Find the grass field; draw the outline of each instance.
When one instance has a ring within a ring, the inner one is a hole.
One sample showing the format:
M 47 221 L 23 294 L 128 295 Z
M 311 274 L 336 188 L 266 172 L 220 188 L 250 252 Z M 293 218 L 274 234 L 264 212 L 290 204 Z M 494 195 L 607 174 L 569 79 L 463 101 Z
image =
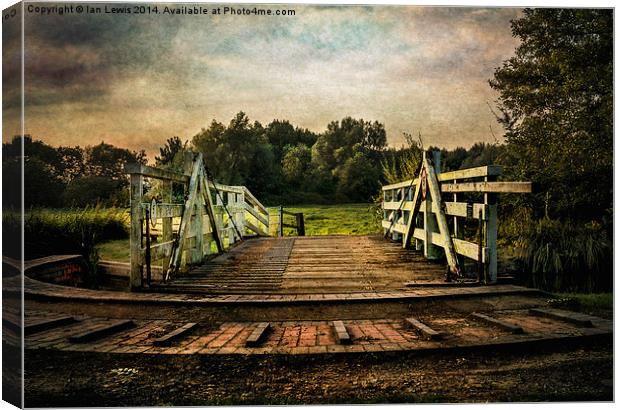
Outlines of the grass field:
M 361 235 L 379 233 L 381 229 L 374 218 L 371 204 L 344 204 L 330 206 L 316 205 L 289 207 L 283 208 L 288 212 L 304 214 L 304 219 L 306 235 L 333 235 L 337 234 L 348 235 Z M 96 245 L 101 260 L 129 261 L 129 239 L 122 239 L 103 242 Z M 271 208 L 271 220 L 274 226 L 277 222 L 277 210 Z M 288 236 L 297 234 L 294 228 L 284 228 L 284 234 Z M 293 223 L 294 217 L 285 215 L 285 223 Z M 271 231 L 274 235 L 276 227 Z
M 373 212 L 371 208 L 372 204 L 344 204 L 340 205 L 314 205 L 287 207 L 284 209 L 289 212 L 296 213 L 300 212 L 304 214 L 304 219 L 306 235 L 332 235 L 336 234 L 353 235 L 359 235 L 379 233 L 381 228 L 374 219 Z M 285 235 L 296 235 L 295 229 L 289 228 L 284 228 Z M 292 223 L 293 218 L 289 216 L 285 216 L 285 222 Z M 274 213 L 272 220 L 276 217 Z

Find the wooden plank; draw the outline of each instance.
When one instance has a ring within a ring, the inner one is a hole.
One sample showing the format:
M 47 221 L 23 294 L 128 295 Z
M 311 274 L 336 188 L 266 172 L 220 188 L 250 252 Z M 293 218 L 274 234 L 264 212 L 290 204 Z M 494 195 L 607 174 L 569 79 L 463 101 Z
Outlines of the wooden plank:
M 210 180 L 208 180 L 208 184 L 209 188 L 217 188 L 218 192 L 219 190 L 223 197 L 225 192 L 226 193 L 232 193 L 241 194 L 245 191 L 243 191 L 244 186 L 233 186 L 216 183 Z
M 459 254 L 476 261 L 478 260 L 479 245 L 475 243 L 470 242 L 456 238 L 452 238 L 456 252 Z M 482 262 L 487 263 L 489 259 L 489 248 L 483 245 L 482 252 Z
M 267 226 L 269 225 L 268 220 L 268 215 L 267 218 L 266 218 L 250 205 L 246 203 L 244 206 L 245 207 L 245 211 L 249 212 L 251 215 L 264 225 Z
M 381 189 L 385 191 L 399 189 L 401 188 L 408 187 L 412 184 L 412 180 L 411 179 L 388 185 L 383 186 Z M 415 178 L 413 181 L 413 185 L 417 185 L 419 181 L 419 178 Z
M 145 165 L 133 163 L 129 163 L 125 165 L 125 173 L 133 175 L 141 175 L 145 177 L 148 177 L 166 180 L 170 180 L 176 182 L 183 183 L 187 183 L 189 179 L 189 176 L 167 170 L 162 169 Z
M 478 260 L 478 244 L 455 238 L 451 238 L 456 252 L 457 253 L 473 260 Z M 442 236 L 438 233 L 434 232 L 431 236 L 432 244 L 439 246 L 444 246 Z M 424 230 L 420 228 L 416 228 L 414 232 L 414 238 L 424 241 L 427 238 Z M 487 263 L 489 256 L 489 251 L 488 247 L 483 247 L 483 263 Z
M 57 318 L 42 320 L 36 322 L 30 323 L 24 326 L 24 335 L 29 335 L 41 332 L 47 330 L 68 325 L 77 322 L 75 318 L 71 316 L 63 316 Z
M 445 193 L 462 192 L 472 192 L 495 193 L 532 193 L 532 182 L 471 182 L 469 183 L 461 183 L 453 184 L 455 183 L 443 184 L 441 186 L 441 192 Z
M 464 202 L 444 202 L 445 208 L 445 215 L 467 218 L 467 211 L 468 203 Z M 472 203 L 473 211 L 472 219 L 478 219 L 480 210 L 482 210 L 483 220 L 488 219 L 488 209 L 486 205 L 481 203 Z M 388 210 L 398 210 L 401 202 L 385 202 L 383 205 L 383 209 Z M 413 205 L 413 201 L 406 201 L 400 209 L 404 211 L 411 211 Z M 432 212 L 436 214 L 437 208 L 434 203 L 432 205 Z M 420 212 L 425 212 L 424 207 L 420 207 Z
M 438 210 L 436 215 L 437 222 L 444 244 L 444 250 L 448 265 L 451 271 L 458 274 L 459 270 L 458 261 L 450 233 L 448 227 L 446 218 L 443 212 L 442 201 L 439 183 L 437 179 L 435 171 L 429 160 L 424 157 L 424 164 L 427 171 L 428 177 L 427 177 L 430 195 Z
M 204 173 L 204 166 L 202 156 L 201 154 L 198 159 L 201 165 L 201 179 L 200 177 L 201 190 L 203 194 L 208 217 L 211 229 L 212 238 L 215 242 L 217 251 L 220 255 L 224 251 L 222 238 L 218 229 L 218 225 L 216 219 L 216 213 L 211 196 L 207 179 Z
M 183 204 L 158 203 L 155 208 L 157 219 L 164 218 L 181 217 L 183 210 Z M 151 205 L 150 203 L 142 203 L 142 215 L 145 219 L 147 209 L 150 209 Z
M 250 230 L 258 235 L 264 236 L 268 236 L 268 234 L 266 233 L 258 227 L 248 221 L 246 221 L 245 224 L 246 227 Z
M 333 321 L 332 324 L 335 336 L 339 344 L 351 344 L 352 342 L 351 338 L 343 322 L 341 321 Z
M 173 250 L 170 262 L 170 266 L 166 274 L 165 279 L 168 280 L 172 273 L 177 272 L 180 267 L 181 261 L 181 257 L 185 243 L 184 239 L 188 234 L 190 222 L 195 204 L 197 200 L 198 190 L 200 182 L 201 170 L 203 166 L 201 159 L 201 154 L 198 154 L 198 158 L 194 159 L 193 168 L 190 180 L 188 194 L 184 207 L 183 215 L 179 229 L 179 240 Z
M 244 344 L 248 347 L 255 347 L 259 346 L 267 335 L 271 328 L 270 323 L 266 322 L 260 322 L 250 335 Z
M 419 332 L 424 340 L 433 340 L 440 339 L 444 335 L 440 332 L 436 331 L 423 323 L 414 318 L 406 318 L 405 320 Z
M 115 321 L 107 325 L 102 326 L 95 329 L 76 334 L 69 337 L 69 341 L 72 343 L 84 343 L 100 339 L 115 333 L 134 327 L 135 323 L 131 320 L 118 320 L 120 321 Z
M 130 262 L 131 266 L 130 273 L 130 289 L 134 290 L 142 287 L 142 266 L 143 266 L 141 253 L 142 231 L 142 207 L 141 207 L 143 183 L 143 176 L 139 174 L 130 174 L 130 213 L 131 217 L 130 236 Z
M 468 203 L 464 202 L 445 202 L 445 211 L 446 215 L 467 218 L 467 213 Z M 485 204 L 477 203 L 472 203 L 473 212 L 472 219 L 478 219 L 480 215 L 480 211 L 482 211 L 482 219 L 484 220 L 488 219 L 488 208 Z M 436 207 L 434 204 L 433 208 L 433 212 L 436 212 Z
M 508 331 L 515 334 L 520 334 L 524 333 L 524 332 L 522 327 L 509 322 L 498 319 L 479 313 L 472 313 L 472 316 L 481 320 L 491 325 Z
M 585 327 L 593 327 L 594 325 L 590 317 L 586 315 L 581 314 L 574 312 L 553 309 L 534 308 L 529 310 L 530 314 L 537 316 L 545 317 L 570 323 L 580 326 Z
M 173 241 L 173 224 L 172 215 L 168 216 L 166 215 L 162 215 L 162 239 L 163 243 L 169 242 Z M 163 201 L 166 201 L 165 205 L 175 205 L 179 211 L 179 216 L 181 216 L 183 208 L 181 204 L 171 204 L 172 198 L 172 182 L 163 180 L 161 184 L 162 194 Z M 172 254 L 172 246 L 169 253 L 164 256 L 162 255 L 163 259 L 162 264 L 162 272 L 167 272 L 170 262 L 170 258 Z M 173 207 L 167 207 L 166 210 L 170 210 L 172 212 Z
M 243 190 L 245 201 L 250 204 L 258 207 L 261 212 L 266 215 L 270 214 L 269 213 L 267 209 L 245 186 L 242 186 Z
M 407 231 L 407 225 L 398 223 L 391 224 L 391 222 L 389 221 L 384 221 L 386 220 L 382 221 L 382 227 L 388 230 L 391 226 L 391 231 L 403 234 Z
M 403 248 L 408 248 L 411 240 L 414 233 L 416 220 L 418 212 L 421 207 L 421 183 L 419 183 L 422 172 L 424 167 L 421 167 L 420 172 L 420 176 L 414 180 L 415 190 L 411 201 L 412 203 L 411 211 L 409 213 L 409 218 L 407 222 L 405 230 L 403 234 L 403 242 L 402 244 Z
M 151 260 L 156 260 L 170 257 L 173 249 L 174 241 L 169 241 L 167 242 L 162 242 L 155 245 L 151 246 Z M 143 264 L 145 260 L 145 253 L 146 249 L 142 247 L 141 251 L 143 259 Z
M 171 346 L 172 342 L 184 336 L 188 333 L 195 327 L 197 326 L 197 323 L 188 323 L 168 333 L 163 336 L 158 338 L 153 341 L 153 346 Z
M 491 165 L 489 166 L 485 166 L 466 169 L 441 173 L 437 175 L 438 180 L 441 182 L 459 179 L 465 179 L 489 176 L 497 176 L 502 175 L 502 166 Z M 411 179 L 393 184 L 383 186 L 381 190 L 385 191 L 392 190 L 409 186 L 412 180 Z M 418 178 L 415 178 L 414 184 L 418 184 Z
M 488 166 L 476 167 L 472 168 L 464 169 L 453 171 L 445 172 L 438 174 L 438 179 L 440 182 L 453 180 L 474 178 L 492 176 L 501 176 L 503 171 L 502 166 L 496 165 L 490 165 Z

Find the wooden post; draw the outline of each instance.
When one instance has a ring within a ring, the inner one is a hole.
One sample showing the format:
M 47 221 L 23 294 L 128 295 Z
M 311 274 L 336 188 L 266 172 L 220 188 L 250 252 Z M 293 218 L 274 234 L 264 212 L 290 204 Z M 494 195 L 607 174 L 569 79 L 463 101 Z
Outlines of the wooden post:
M 445 254 L 449 268 L 452 273 L 458 273 L 459 267 L 454 246 L 448 227 L 446 217 L 444 212 L 439 181 L 434 169 L 430 164 L 428 160 L 424 159 L 426 167 L 428 168 L 428 183 L 430 194 L 437 210 L 436 215 L 436 219 L 441 236 Z
M 145 246 L 145 253 L 146 275 L 146 282 L 147 286 L 151 286 L 151 247 L 150 228 L 151 224 L 150 217 L 150 209 L 146 209 L 145 216 L 146 214 L 145 223 L 146 227 Z
M 227 207 L 229 212 L 228 216 L 228 220 L 227 229 L 229 232 L 229 244 L 234 244 L 237 240 L 237 236 L 233 224 L 235 216 L 234 215 L 234 209 L 230 209 L 234 206 L 235 202 L 234 198 L 235 194 L 231 192 L 227 192 Z
M 204 251 L 203 240 L 204 236 L 203 225 L 203 219 L 204 215 L 203 211 L 205 206 L 200 196 L 197 201 L 195 206 L 196 210 L 195 221 L 195 248 L 194 252 L 193 263 L 201 263 L 204 258 Z
M 191 217 L 194 212 L 194 207 L 196 202 L 201 173 L 202 161 L 194 161 L 193 168 L 189 184 L 188 195 L 184 205 L 183 215 L 179 229 L 178 245 L 173 250 L 169 269 L 166 274 L 166 278 L 179 269 L 181 265 L 185 242 L 186 237 L 188 236 L 189 228 L 191 224 Z
M 173 217 L 163 217 L 162 220 L 162 242 L 167 242 L 172 240 L 173 235 L 173 231 L 172 227 Z M 162 180 L 161 183 L 162 195 L 162 199 L 164 203 L 172 204 L 172 181 L 168 180 Z M 162 271 L 164 275 L 167 271 L 170 264 L 170 257 L 164 257 L 162 264 Z
M 142 255 L 141 257 L 142 208 L 141 204 L 142 198 L 142 188 L 143 178 L 141 174 L 130 174 L 130 208 L 131 216 L 130 239 L 130 291 L 142 288 Z
M 245 234 L 245 201 L 244 194 L 243 193 L 239 194 L 236 194 L 237 201 L 236 206 L 238 207 L 237 220 L 237 226 L 242 236 L 241 240 Z M 257 225 L 258 227 L 258 220 Z
M 428 170 L 426 178 L 427 180 L 426 186 L 428 191 L 425 198 L 423 206 L 424 206 L 424 229 L 425 233 L 424 250 L 424 256 L 429 259 L 434 260 L 441 258 L 442 253 L 440 248 L 432 243 L 432 234 L 439 232 L 439 229 L 436 216 L 432 213 L 432 204 L 433 206 L 432 196 L 430 192 L 430 170 Z M 433 156 L 437 162 L 436 155 L 437 151 L 433 151 Z M 426 161 L 426 154 L 424 151 L 423 156 L 423 161 Z M 435 162 L 434 167 L 438 164 Z M 428 162 L 424 163 L 428 165 Z
M 282 237 L 283 235 L 283 207 L 281 206 L 279 206 L 279 236 Z
M 487 204 L 488 214 L 488 219 L 485 223 L 485 231 L 486 241 L 485 245 L 488 249 L 489 260 L 486 265 L 485 274 L 491 284 L 497 283 L 497 200 L 498 194 L 492 193 L 484 193 L 484 200 L 486 206 Z M 495 177 L 485 177 L 485 182 L 491 180 L 495 179 Z
M 213 205 L 212 198 L 207 179 L 203 172 L 201 170 L 200 187 L 207 212 L 208 217 L 212 234 L 212 239 L 215 243 L 218 254 L 224 251 L 222 238 L 221 237 L 221 231 L 218 227 L 217 221 L 215 215 L 215 210 Z M 208 246 L 208 253 L 210 253 L 211 245 L 209 241 Z M 216 201 L 218 196 L 216 193 Z
M 297 213 L 296 216 L 297 231 L 298 236 L 305 236 L 305 229 L 304 218 L 303 213 Z

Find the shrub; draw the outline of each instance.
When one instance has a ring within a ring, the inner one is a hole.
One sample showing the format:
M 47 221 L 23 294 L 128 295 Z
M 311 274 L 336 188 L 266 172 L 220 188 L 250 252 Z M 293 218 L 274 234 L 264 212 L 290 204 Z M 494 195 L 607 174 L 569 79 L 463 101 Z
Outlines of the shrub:
M 91 208 L 63 210 L 41 209 L 33 209 L 27 212 L 24 218 L 24 258 L 28 260 L 46 256 L 64 254 L 81 254 L 89 264 L 89 273 L 86 279 L 87 284 L 92 286 L 96 285 L 96 264 L 99 260 L 95 244 L 102 241 L 128 238 L 128 223 L 129 215 L 125 210 L 114 208 L 103 208 L 95 207 Z M 5 213 L 3 217 L 3 227 L 6 235 L 18 238 L 21 230 L 20 213 Z M 14 257 L 19 258 L 19 252 L 11 248 Z
M 529 229 L 520 237 L 521 257 L 524 265 L 531 274 L 529 284 L 533 286 L 548 290 L 563 291 L 607 291 L 611 289 L 613 267 L 611 238 L 602 225 L 596 222 L 580 224 L 570 221 L 563 221 L 544 218 L 531 224 Z

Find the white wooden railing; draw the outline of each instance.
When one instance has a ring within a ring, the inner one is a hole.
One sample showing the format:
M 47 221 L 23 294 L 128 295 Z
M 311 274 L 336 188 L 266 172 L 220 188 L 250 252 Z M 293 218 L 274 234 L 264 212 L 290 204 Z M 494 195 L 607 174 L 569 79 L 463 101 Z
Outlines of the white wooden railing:
M 484 269 L 482 280 L 494 284 L 497 280 L 497 201 L 499 193 L 531 193 L 531 182 L 499 182 L 495 180 L 502 174 L 502 167 L 493 165 L 441 173 L 438 155 L 433 163 L 424 156 L 418 178 L 383 186 L 383 218 L 382 225 L 385 235 L 396 241 L 401 241 L 404 247 L 409 247 L 413 239 L 416 250 L 421 250 L 428 259 L 438 259 L 445 256 L 453 273 L 458 274 L 463 265 L 458 260 L 463 257 L 477 261 Z M 463 226 L 466 221 L 477 221 L 479 228 L 476 242 L 465 240 Z M 480 202 L 464 201 L 461 197 L 465 193 L 481 193 Z
M 251 235 L 269 235 L 269 214 L 267 209 L 245 186 L 232 186 L 216 183 L 207 179 L 202 156 L 198 153 L 187 153 L 185 160 L 184 172 L 176 172 L 138 164 L 127 164 L 126 171 L 130 176 L 130 196 L 131 217 L 130 240 L 130 285 L 132 289 L 138 289 L 151 282 L 150 268 L 155 265 L 161 266 L 165 278 L 182 270 L 186 265 L 203 263 L 210 254 L 220 253 L 244 237 Z M 158 193 L 159 199 L 149 199 L 149 195 L 143 194 L 146 179 L 154 186 L 153 180 L 158 181 L 160 185 Z M 173 183 L 182 184 L 185 195 L 185 203 L 172 203 Z

